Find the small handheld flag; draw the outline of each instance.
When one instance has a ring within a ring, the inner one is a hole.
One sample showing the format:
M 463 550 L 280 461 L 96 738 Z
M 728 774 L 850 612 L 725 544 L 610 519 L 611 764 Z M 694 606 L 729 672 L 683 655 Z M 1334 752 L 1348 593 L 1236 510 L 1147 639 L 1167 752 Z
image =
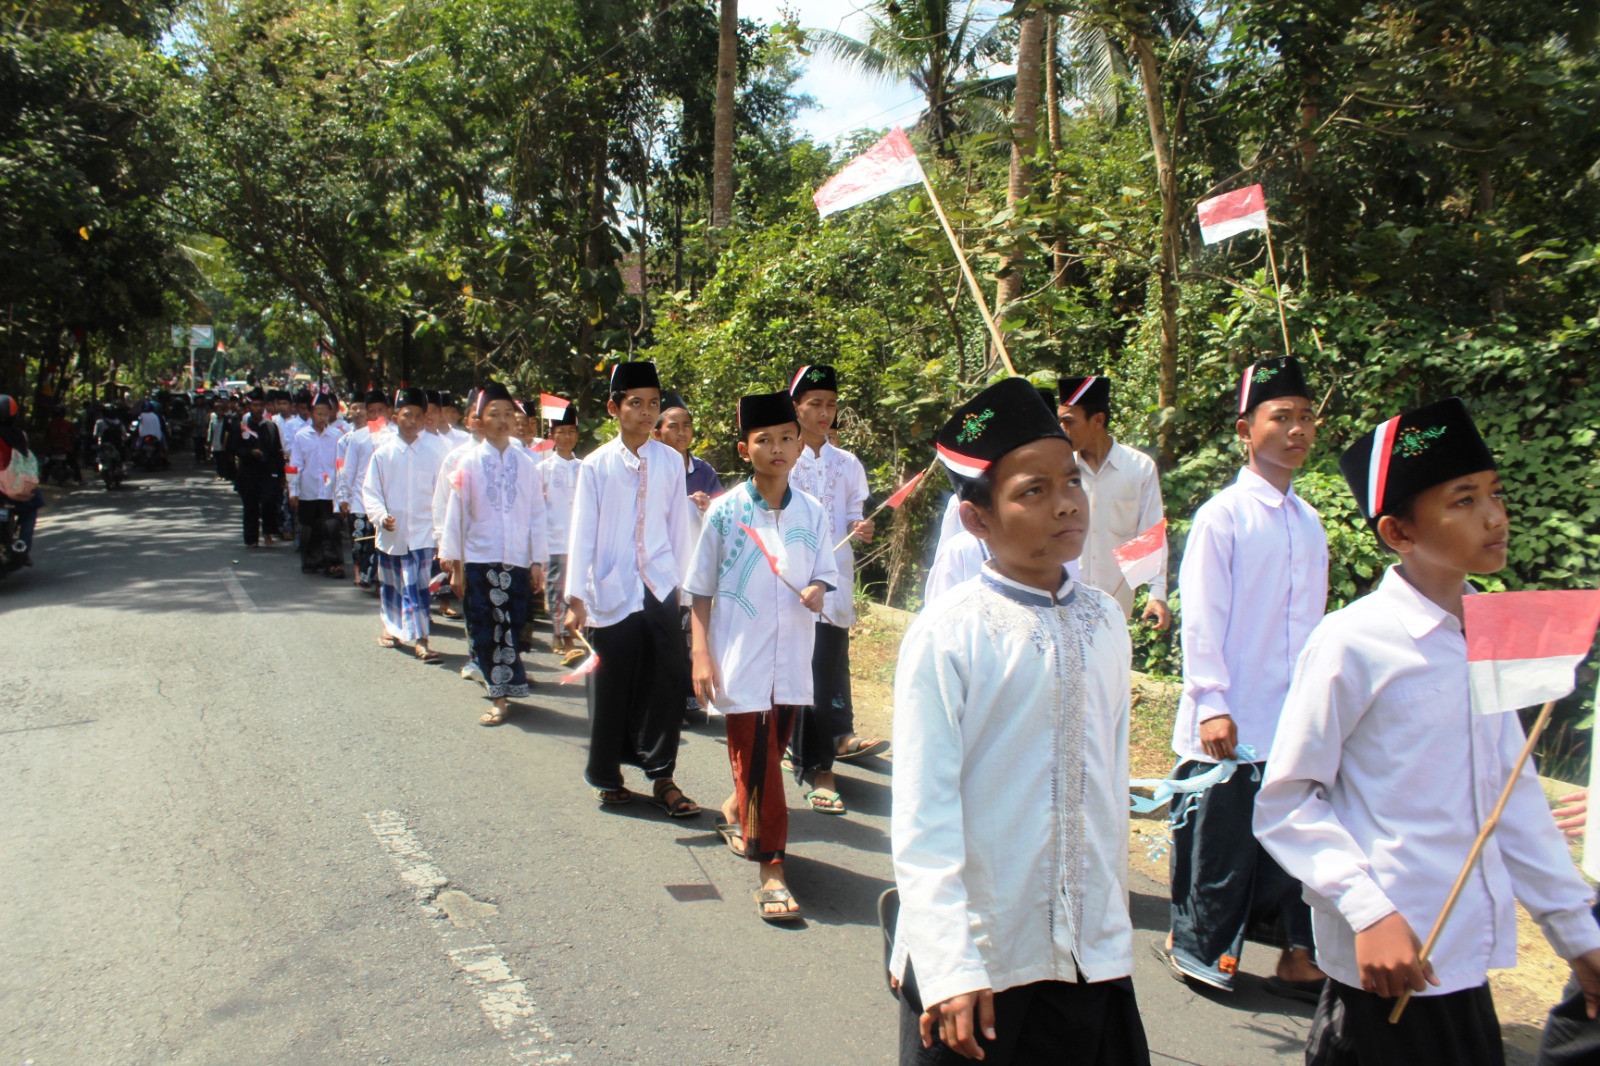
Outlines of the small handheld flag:
M 555 441 L 552 439 L 542 439 L 537 441 L 529 447 L 530 452 L 539 453 L 555 449 Z
M 1573 591 L 1524 591 L 1466 596 L 1463 602 L 1470 689 L 1475 710 L 1484 714 L 1504 712 L 1560 699 L 1571 693 L 1576 685 L 1575 670 L 1590 651 L 1600 619 L 1600 590 Z
M 813 198 L 821 217 L 859 205 L 899 188 L 923 182 L 923 172 L 914 149 L 903 130 L 896 127 L 817 190 Z
M 588 675 L 593 673 L 599 666 L 599 656 L 591 652 L 581 663 L 570 672 L 562 676 L 558 683 L 565 685 L 579 683 Z
M 774 554 L 770 551 L 761 537 L 757 532 L 746 524 L 741 522 L 739 526 L 757 547 L 769 565 L 773 574 L 781 577 L 779 561 Z
M 1166 519 L 1164 518 L 1153 526 L 1116 548 L 1112 553 L 1130 590 L 1149 583 L 1161 575 L 1166 564 Z
M 1209 245 L 1250 230 L 1267 230 L 1268 222 L 1263 187 L 1257 184 L 1202 201 L 1196 208 L 1203 242 Z
M 918 473 L 904 485 L 893 493 L 884 503 L 886 507 L 898 509 L 921 482 L 926 472 L 926 470 Z

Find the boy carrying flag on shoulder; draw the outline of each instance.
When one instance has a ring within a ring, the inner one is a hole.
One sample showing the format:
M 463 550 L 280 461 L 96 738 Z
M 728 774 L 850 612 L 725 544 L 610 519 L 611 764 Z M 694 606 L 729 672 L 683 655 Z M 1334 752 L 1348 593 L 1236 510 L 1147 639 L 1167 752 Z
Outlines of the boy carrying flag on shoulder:
M 738 406 L 739 453 L 754 469 L 750 480 L 711 503 L 684 587 L 692 595 L 693 681 L 700 704 L 724 715 L 735 792 L 723 803 L 720 830 L 733 852 L 760 864 L 759 915 L 770 923 L 801 918 L 783 873 L 788 821 L 781 760 L 799 710 L 812 702 L 812 648 L 824 596 L 839 580 L 830 542 L 831 522 L 818 501 L 788 484 L 801 444 L 793 403 L 786 392 L 742 397 Z
M 1478 714 L 1471 705 L 1463 606 L 1469 574 L 1493 574 L 1506 566 L 1509 526 L 1497 464 L 1460 400 L 1452 398 L 1386 421 L 1347 449 L 1339 463 L 1363 516 L 1385 547 L 1401 558 L 1369 595 L 1328 616 L 1313 631 L 1298 664 L 1254 812 L 1255 835 L 1288 873 L 1303 882 L 1312 909 L 1318 964 L 1329 976 L 1308 1039 L 1306 1061 L 1311 1064 L 1501 1066 L 1503 1043 L 1485 971 L 1516 964 L 1516 900 L 1521 902 L 1585 989 L 1591 1014 L 1600 1000 L 1600 930 L 1589 910 L 1591 892 L 1574 867 L 1530 763 L 1525 768 L 1427 963 L 1416 931 L 1431 928 L 1526 739 L 1515 714 Z M 1387 1021 L 1395 998 L 1408 988 L 1417 994 L 1395 1025 Z
M 1148 1066 L 1149 1053 L 1132 986 L 1132 928 L 1127 902 L 1130 641 L 1120 605 L 1108 595 L 1069 578 L 1064 567 L 1083 549 L 1091 518 L 1076 458 L 1056 417 L 1025 378 L 1010 378 L 987 389 L 957 411 L 938 436 L 937 449 L 961 498 L 960 520 L 991 552 L 979 576 L 952 589 L 925 608 L 904 637 L 895 677 L 892 850 L 900 903 L 891 973 L 904 992 L 915 983 L 924 1009 L 902 994 L 901 1066 L 950 1066 L 975 1057 L 992 1066 L 1071 1061 L 1077 1066 Z

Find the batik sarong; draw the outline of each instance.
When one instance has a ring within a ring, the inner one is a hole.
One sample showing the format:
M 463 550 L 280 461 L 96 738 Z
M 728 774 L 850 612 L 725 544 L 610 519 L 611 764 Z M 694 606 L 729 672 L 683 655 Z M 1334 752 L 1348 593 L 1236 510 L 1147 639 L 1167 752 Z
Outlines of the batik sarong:
M 365 515 L 352 513 L 350 517 L 350 523 L 352 547 L 352 561 L 356 581 L 366 585 L 371 585 L 376 581 L 380 555 L 375 542 L 376 528 Z
M 532 599 L 529 568 L 499 564 L 465 563 L 465 597 L 464 612 L 469 624 L 468 635 L 472 660 L 481 670 L 491 698 L 528 696 L 530 690 L 518 648 L 519 632 L 531 617 Z
M 428 586 L 434 550 L 429 546 L 398 555 L 376 552 L 374 561 L 379 582 L 380 613 L 387 635 L 403 642 L 411 643 L 427 638 L 430 631 L 430 595 Z

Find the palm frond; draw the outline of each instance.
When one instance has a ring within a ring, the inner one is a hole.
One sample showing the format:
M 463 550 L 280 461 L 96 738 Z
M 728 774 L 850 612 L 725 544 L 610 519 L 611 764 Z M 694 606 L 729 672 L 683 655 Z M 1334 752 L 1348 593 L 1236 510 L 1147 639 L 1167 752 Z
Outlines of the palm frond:
M 830 57 L 861 73 L 885 82 L 901 81 L 910 76 L 915 69 L 908 69 L 902 59 L 872 45 L 835 30 L 815 28 L 804 30 L 808 46 L 817 53 Z

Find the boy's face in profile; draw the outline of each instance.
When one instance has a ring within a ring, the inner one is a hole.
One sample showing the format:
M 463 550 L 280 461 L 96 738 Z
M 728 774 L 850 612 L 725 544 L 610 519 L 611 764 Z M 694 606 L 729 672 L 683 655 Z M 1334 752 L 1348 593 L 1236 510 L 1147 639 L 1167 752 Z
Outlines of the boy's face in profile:
M 962 524 L 988 546 L 1001 573 L 1027 583 L 1030 576 L 1052 588 L 1059 583 L 1060 568 L 1081 554 L 1089 523 L 1089 506 L 1074 453 L 1066 440 L 1046 437 L 1006 453 L 989 472 L 993 483 L 992 508 L 983 508 L 969 502 L 961 505 Z
M 1274 467 L 1296 470 L 1303 465 L 1316 438 L 1316 411 L 1308 398 L 1294 397 L 1263 401 L 1237 423 L 1238 436 L 1247 444 L 1256 460 Z
M 750 462 L 756 474 L 767 476 L 781 474 L 786 477 L 799 455 L 801 444 L 799 427 L 795 422 L 781 425 L 759 428 L 748 433 L 738 446 L 740 456 Z
M 693 422 L 691 414 L 685 408 L 671 408 L 662 412 L 654 432 L 657 438 L 683 455 L 687 455 L 693 442 Z
M 620 401 L 610 400 L 607 405 L 608 413 L 617 418 L 622 433 L 632 439 L 641 440 L 650 436 L 660 416 L 660 389 L 646 387 L 627 390 Z
M 803 393 L 795 405 L 797 416 L 804 431 L 815 437 L 825 437 L 833 424 L 838 410 L 838 399 L 836 391 L 813 389 Z
M 1385 516 L 1379 520 L 1379 534 L 1409 564 L 1467 574 L 1494 574 L 1506 566 L 1509 537 L 1509 523 L 1501 478 L 1497 471 L 1488 470 L 1451 479 L 1415 496 L 1409 517 Z

